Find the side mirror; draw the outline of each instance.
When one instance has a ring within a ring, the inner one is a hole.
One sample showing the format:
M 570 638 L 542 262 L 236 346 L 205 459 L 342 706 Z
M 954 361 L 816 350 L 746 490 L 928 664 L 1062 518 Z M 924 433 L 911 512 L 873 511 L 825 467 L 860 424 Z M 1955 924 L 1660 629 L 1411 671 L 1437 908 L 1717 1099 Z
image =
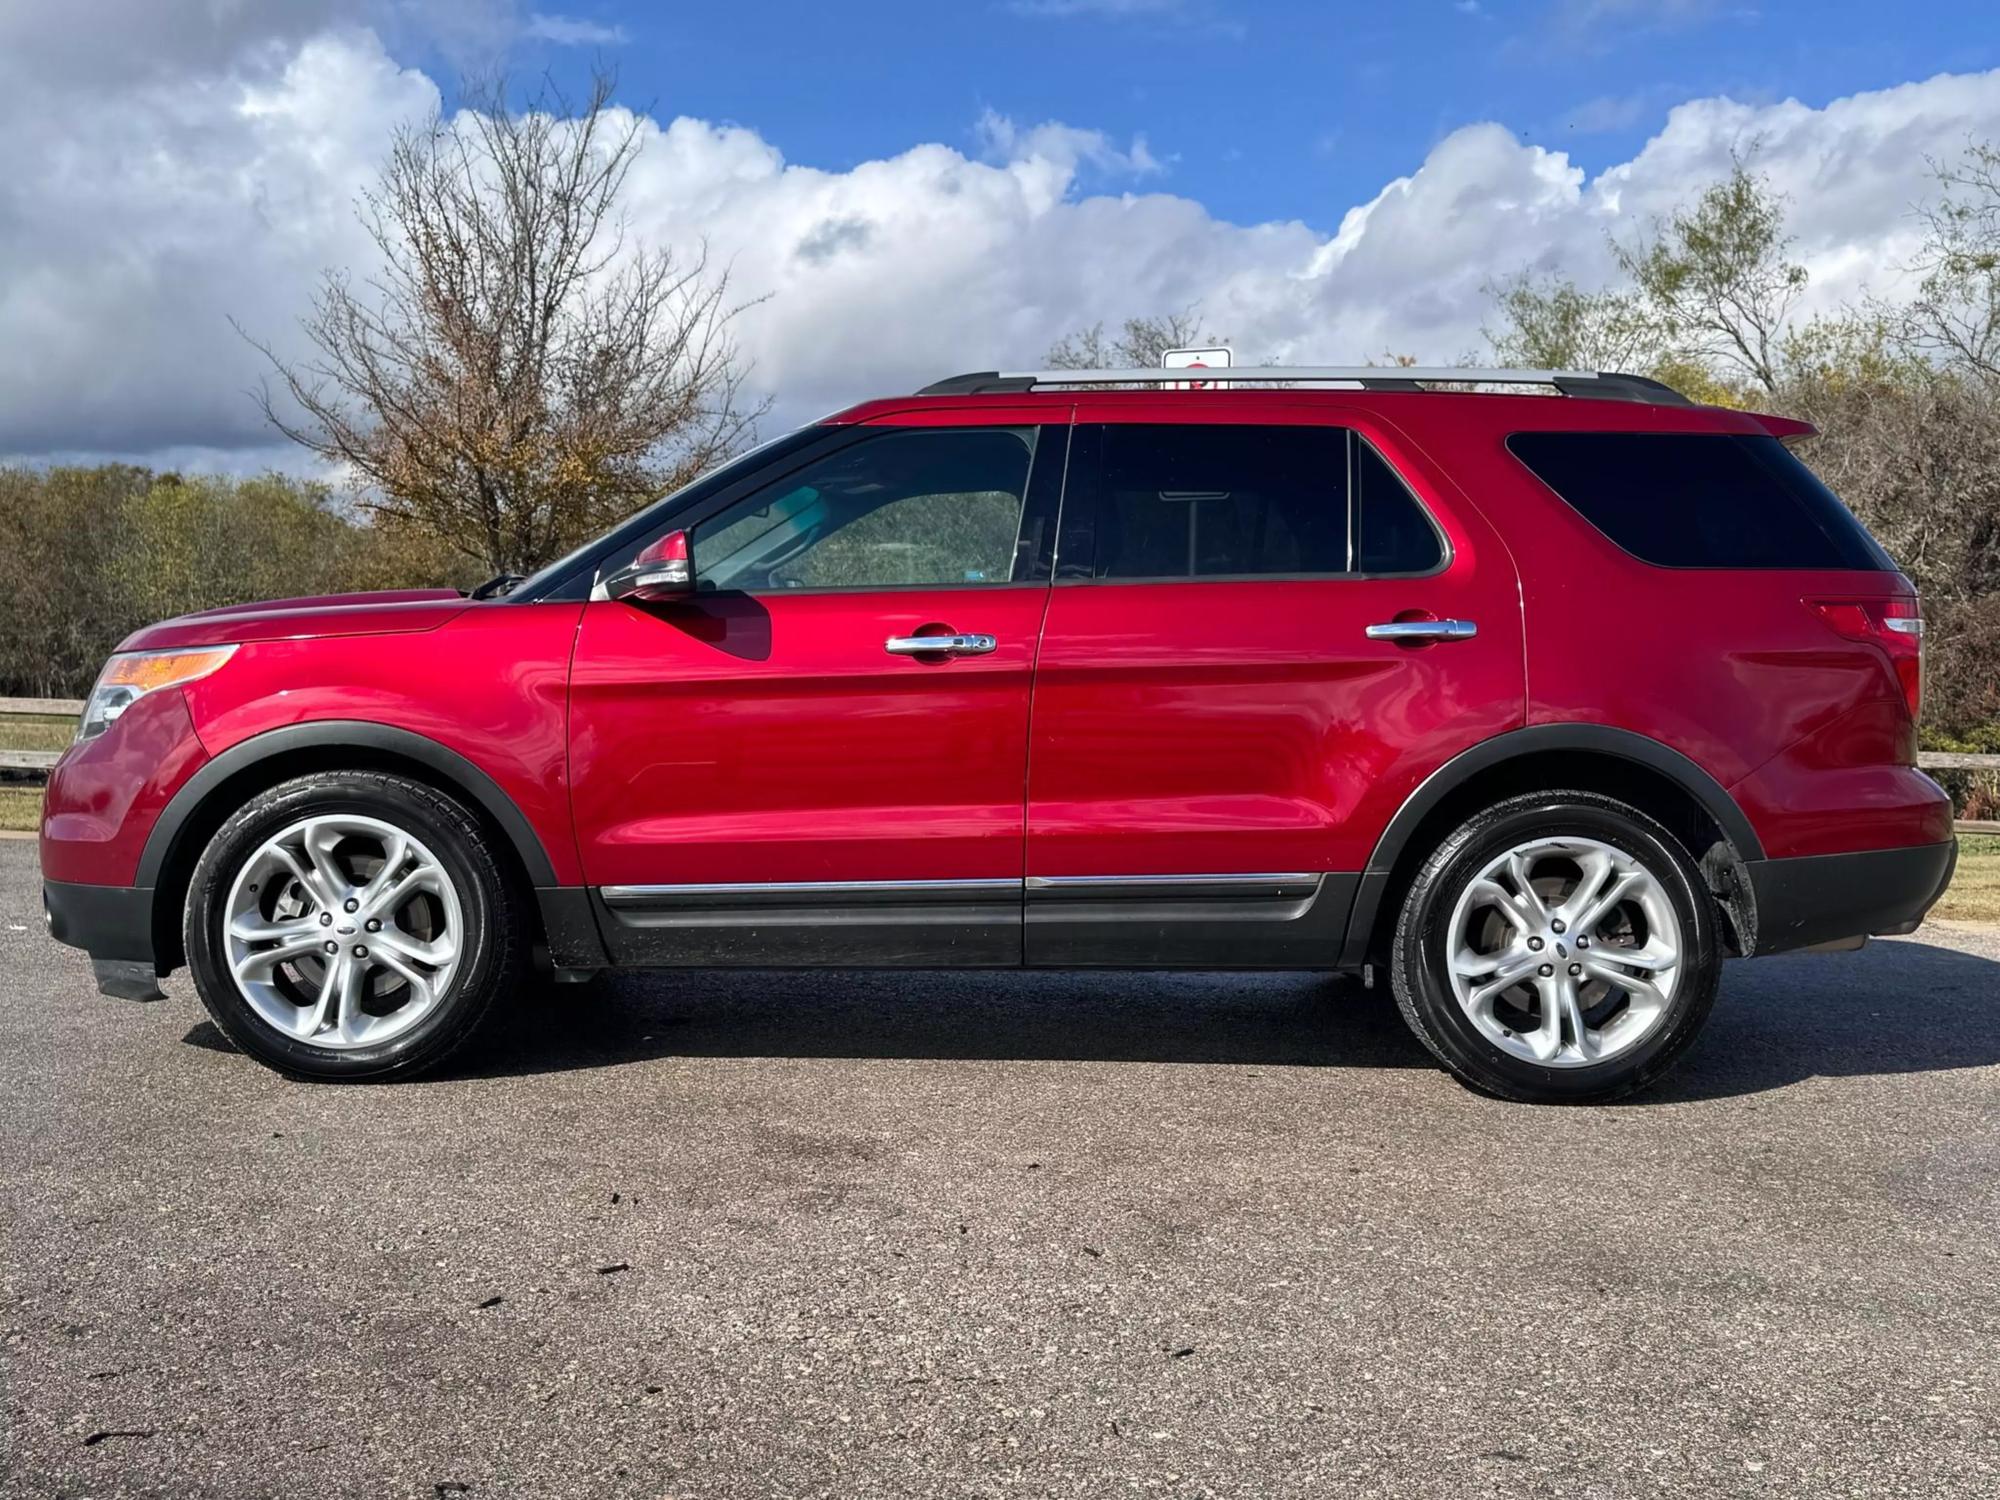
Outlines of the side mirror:
M 690 535 L 685 530 L 674 530 L 666 533 L 640 552 L 631 564 L 611 574 L 604 582 L 605 592 L 613 599 L 647 602 L 662 602 L 684 597 L 695 592 Z

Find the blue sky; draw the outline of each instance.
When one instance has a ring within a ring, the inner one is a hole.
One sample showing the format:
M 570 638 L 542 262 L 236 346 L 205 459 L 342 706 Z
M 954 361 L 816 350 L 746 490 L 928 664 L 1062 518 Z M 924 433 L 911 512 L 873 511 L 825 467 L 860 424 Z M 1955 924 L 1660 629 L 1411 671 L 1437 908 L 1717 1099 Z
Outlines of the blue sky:
M 1097 322 L 1189 309 L 1248 359 L 1347 364 L 1394 355 L 1442 363 L 1485 353 L 1495 282 L 1523 272 L 1600 285 L 1617 275 L 1611 240 L 1631 241 L 1747 156 L 1784 204 L 1792 253 L 1810 275 L 1796 318 L 1909 295 L 1922 242 L 1919 207 L 1938 193 L 1932 166 L 2000 136 L 2000 0 L 1921 0 L 1899 6 L 1805 0 L 1009 0 L 647 5 L 621 0 L 0 0 L 0 399 L 0 461 L 114 457 L 158 466 L 247 470 L 303 464 L 248 397 L 266 368 L 239 328 L 293 359 L 309 353 L 298 323 L 327 271 L 366 283 L 378 254 L 354 215 L 399 129 L 451 105 L 465 71 L 503 66 L 519 84 L 546 71 L 575 91 L 596 61 L 615 67 L 642 146 L 622 204 L 628 239 L 730 276 L 731 336 L 753 395 L 772 400 L 771 429 L 961 370 L 1031 366 L 1061 337 Z
M 1942 73 L 2000 67 L 2000 14 L 1991 0 L 1928 0 L 1898 5 L 1835 0 L 1391 0 L 993 0 L 962 4 L 883 0 L 852 7 L 784 0 L 748 5 L 660 6 L 561 0 L 540 14 L 562 43 L 523 37 L 514 64 L 575 78 L 593 55 L 618 67 L 626 101 L 661 112 L 748 123 L 798 161 L 839 171 L 926 140 L 977 150 L 974 123 L 987 109 L 1023 121 L 1060 120 L 1126 140 L 1139 135 L 1166 169 L 1156 184 L 1203 202 L 1213 214 L 1243 223 L 1296 217 L 1327 231 L 1336 207 L 1366 200 L 1459 125 L 1497 120 L 1525 141 L 1564 150 L 1591 172 L 1632 157 L 1680 100 L 1722 94 L 1750 104 L 1795 97 L 1809 104 Z

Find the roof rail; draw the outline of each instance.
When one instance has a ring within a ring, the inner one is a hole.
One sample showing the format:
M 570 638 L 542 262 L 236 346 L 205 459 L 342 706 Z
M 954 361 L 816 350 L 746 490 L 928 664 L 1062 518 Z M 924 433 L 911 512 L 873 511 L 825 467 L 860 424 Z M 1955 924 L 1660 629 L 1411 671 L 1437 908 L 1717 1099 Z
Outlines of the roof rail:
M 1655 379 L 1625 373 L 1507 368 L 1427 367 L 1238 366 L 1200 369 L 1088 369 L 1023 372 L 986 371 L 963 374 L 926 386 L 915 394 L 926 396 L 1019 393 L 1039 389 L 1102 385 L 1158 386 L 1198 380 L 1205 384 L 1352 384 L 1371 391 L 1418 392 L 1433 384 L 1550 386 L 1565 396 L 1676 405 L 1692 405 L 1685 396 Z

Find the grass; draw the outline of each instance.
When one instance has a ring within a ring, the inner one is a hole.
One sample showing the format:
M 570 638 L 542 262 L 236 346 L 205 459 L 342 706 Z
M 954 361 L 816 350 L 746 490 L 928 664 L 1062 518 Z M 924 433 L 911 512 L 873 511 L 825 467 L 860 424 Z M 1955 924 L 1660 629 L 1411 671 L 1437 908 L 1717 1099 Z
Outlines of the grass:
M 33 831 L 38 827 L 42 800 L 42 788 L 36 785 L 0 784 L 0 831 Z
M 69 717 L 0 715 L 0 749 L 60 751 L 69 744 L 76 730 L 76 719 Z
M 1930 915 L 1939 919 L 1976 922 L 2000 922 L 2000 836 L 1982 835 L 1961 835 L 1959 861 L 1953 882 Z
M 65 716 L 7 716 L 0 716 L 0 749 L 38 751 L 60 751 L 70 743 L 75 731 L 75 720 Z M 0 831 L 33 831 L 39 824 L 43 791 L 39 785 L 0 781 Z
M 75 731 L 75 719 L 66 716 L 0 715 L 0 749 L 32 751 L 60 751 L 70 743 Z M 40 785 L 0 781 L 0 831 L 33 831 L 38 827 L 42 800 Z

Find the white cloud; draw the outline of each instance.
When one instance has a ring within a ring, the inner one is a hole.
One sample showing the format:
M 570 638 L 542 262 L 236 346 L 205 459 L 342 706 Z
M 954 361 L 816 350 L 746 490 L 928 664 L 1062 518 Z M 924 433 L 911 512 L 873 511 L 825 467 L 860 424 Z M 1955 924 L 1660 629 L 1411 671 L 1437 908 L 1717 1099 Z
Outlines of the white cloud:
M 624 44 L 629 38 L 623 26 L 601 23 L 567 15 L 536 12 L 531 15 L 521 33 L 527 37 L 570 46 L 606 46 Z
M 1010 164 L 1041 162 L 1055 165 L 1072 174 L 1085 164 L 1107 175 L 1142 177 L 1163 172 L 1166 165 L 1153 156 L 1143 135 L 1136 135 L 1128 148 L 1121 149 L 1102 131 L 1072 127 L 1058 122 L 1044 122 L 1022 129 L 1009 117 L 987 109 L 974 128 L 987 158 Z
M 739 339 L 787 421 L 966 369 L 1034 364 L 1059 335 L 1092 321 L 1201 304 L 1204 322 L 1255 358 L 1348 363 L 1390 350 L 1447 360 L 1478 346 L 1486 280 L 1529 265 L 1594 279 L 1609 272 L 1603 237 L 1664 213 L 1746 147 L 1791 201 L 1792 222 L 1820 307 L 1867 289 L 1892 294 L 1917 242 L 1909 208 L 1928 193 L 1927 156 L 1954 157 L 1971 137 L 2000 137 L 2000 73 L 1938 77 L 1814 107 L 1711 99 L 1683 103 L 1635 158 L 1591 179 L 1562 153 L 1522 143 L 1499 125 L 1472 125 L 1443 138 L 1415 168 L 1357 207 L 1301 200 L 1300 211 L 1339 227 L 1331 236 L 1296 220 L 1231 224 L 1183 195 L 1138 189 L 1165 181 L 1142 140 L 1120 145 L 1095 130 L 987 116 L 968 151 L 930 143 L 838 172 L 793 162 L 754 129 L 694 119 L 641 121 L 644 149 L 628 188 L 635 233 L 730 267 L 745 311 Z M 436 85 L 395 63 L 369 30 L 326 28 L 300 39 L 283 30 L 191 57 L 172 78 L 124 74 L 113 99 L 0 47 L 0 122 L 10 142 L 10 171 L 0 175 L 0 455 L 234 453 L 251 465 L 278 451 L 247 395 L 261 368 L 228 319 L 296 350 L 295 322 L 326 266 L 367 274 L 370 251 L 350 208 L 385 153 L 390 126 L 436 107 Z

